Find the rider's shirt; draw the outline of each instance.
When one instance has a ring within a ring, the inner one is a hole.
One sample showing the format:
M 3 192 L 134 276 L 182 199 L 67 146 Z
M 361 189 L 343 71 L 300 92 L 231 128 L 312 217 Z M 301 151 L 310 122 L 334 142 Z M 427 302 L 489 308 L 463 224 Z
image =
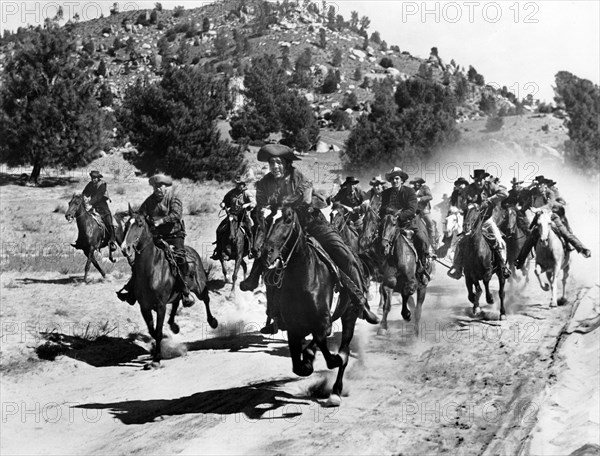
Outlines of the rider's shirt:
M 109 199 L 107 191 L 107 184 L 100 179 L 97 184 L 91 181 L 87 184 L 82 193 L 85 196 L 90 197 L 90 203 L 100 214 L 104 214 L 109 212 L 107 201 Z
M 466 194 L 466 199 L 468 203 L 474 203 L 481 205 L 484 201 L 488 201 L 492 205 L 496 205 L 508 197 L 508 193 L 505 187 L 501 185 L 486 181 L 482 188 L 478 187 L 476 183 L 472 183 L 467 187 Z
M 463 213 L 467 210 L 467 204 L 466 195 L 467 187 L 462 188 L 455 188 L 452 193 L 450 199 L 450 205 L 456 207 Z
M 156 227 L 154 235 L 166 238 L 173 237 L 185 237 L 185 230 L 183 222 L 183 207 L 180 197 L 170 188 L 161 201 L 153 194 L 148 197 L 142 204 L 138 212 L 155 220 L 159 219 L 163 219 L 163 225 Z
M 381 219 L 388 214 L 396 214 L 401 227 L 406 227 L 415 223 L 414 220 L 418 206 L 416 192 L 412 187 L 405 186 L 401 186 L 398 188 L 392 187 L 383 191 L 382 196 L 382 202 L 380 212 Z
M 418 211 L 423 214 L 429 214 L 431 211 L 431 206 L 430 202 L 433 197 L 430 189 L 426 184 L 422 184 L 420 188 L 416 192 L 418 203 Z
M 277 179 L 270 172 L 258 181 L 256 185 L 256 203 L 258 208 L 262 208 L 272 204 L 281 205 L 285 197 L 291 199 L 296 197 L 296 201 L 310 204 L 312 195 L 312 182 L 305 177 L 298 169 L 292 168 L 290 173 L 287 176 Z
M 244 190 L 240 191 L 235 188 L 226 193 L 223 199 L 223 203 L 226 208 L 230 211 L 237 213 L 241 209 L 243 205 L 250 203 L 253 207 L 255 204 L 255 200 L 253 194 L 248 190 Z
M 353 188 L 349 191 L 347 186 L 343 188 L 339 190 L 339 191 L 332 199 L 333 202 L 338 202 L 346 206 L 354 208 L 361 205 L 361 203 L 367 199 L 367 197 L 364 191 L 357 188 Z

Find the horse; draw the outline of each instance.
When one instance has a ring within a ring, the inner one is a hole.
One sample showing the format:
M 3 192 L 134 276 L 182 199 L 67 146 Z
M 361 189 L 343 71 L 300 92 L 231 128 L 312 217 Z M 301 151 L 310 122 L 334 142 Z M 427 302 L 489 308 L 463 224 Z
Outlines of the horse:
M 501 270 L 494 265 L 493 253 L 483 233 L 482 228 L 484 221 L 478 205 L 472 203 L 468 208 L 464 223 L 465 236 L 461 241 L 461 247 L 463 255 L 463 269 L 469 300 L 473 305 L 473 314 L 478 315 L 481 311 L 479 301 L 482 291 L 479 282 L 483 281 L 486 294 L 486 300 L 487 304 L 493 304 L 494 300 L 489 288 L 489 282 L 494 274 L 498 277 L 499 285 L 500 312 L 499 319 L 506 320 L 504 301 L 505 294 L 504 289 L 506 280 Z
M 225 282 L 228 282 L 227 273 L 225 262 L 232 259 L 235 262 L 232 277 L 232 291 L 234 291 L 237 280 L 239 268 L 242 267 L 244 275 L 246 277 L 247 267 L 244 257 L 248 256 L 250 252 L 250 243 L 247 236 L 244 231 L 240 219 L 243 215 L 242 211 L 237 213 L 230 210 L 227 214 L 228 221 L 227 225 L 230 229 L 218 233 L 217 244 L 221 250 L 221 254 L 219 258 L 223 273 Z
M 561 240 L 551 227 L 551 216 L 549 212 L 542 210 L 537 213 L 534 219 L 534 223 L 539 231 L 539 239 L 536 245 L 536 262 L 535 273 L 541 287 L 545 291 L 551 290 L 551 297 L 549 307 L 555 307 L 559 304 L 563 306 L 566 302 L 566 282 L 569 276 L 570 264 L 570 252 L 565 249 Z M 557 301 L 557 286 L 558 274 L 562 269 L 562 297 Z M 545 272 L 549 284 L 543 284 L 540 275 Z
M 345 209 L 344 206 L 338 203 L 334 203 L 330 215 L 330 223 L 340 234 L 345 243 L 350 247 L 353 252 L 358 252 L 358 242 L 359 234 L 352 224 L 350 218 L 352 214 Z
M 369 203 L 365 201 L 362 208 L 364 213 L 363 222 L 363 228 L 359 235 L 358 242 L 358 255 L 361 260 L 370 279 L 379 284 L 380 299 L 379 306 L 382 309 L 384 302 L 384 291 L 383 284 L 382 263 L 384 259 L 379 250 L 378 252 L 376 242 L 379 235 L 379 215 Z
M 121 250 L 132 265 L 134 292 L 150 335 L 155 341 L 151 362 L 144 367 L 148 369 L 160 367 L 161 355 L 161 341 L 163 337 L 163 327 L 167 304 L 172 304 L 170 315 L 168 322 L 173 333 L 177 334 L 180 328 L 174 321 L 181 298 L 181 292 L 176 289 L 176 278 L 172 271 L 172 263 L 164 250 L 156 245 L 148 223 L 143 215 L 133 212 L 130 206 L 129 211 L 130 218 L 127 223 L 124 239 L 121 245 Z M 192 263 L 189 269 L 190 273 L 186 278 L 190 291 L 205 303 L 208 324 L 214 329 L 218 326 L 218 321 L 211 315 L 206 273 L 199 255 L 191 246 L 185 246 L 187 261 Z M 156 326 L 154 326 L 152 311 L 156 312 Z
M 526 240 L 528 233 L 522 231 L 517 222 L 517 214 L 515 206 L 507 206 L 502 215 L 502 218 L 498 224 L 498 227 L 503 234 L 506 244 L 507 263 L 511 271 L 511 276 L 509 280 L 514 280 L 519 281 L 521 278 L 516 272 L 515 262 Z M 529 283 L 529 267 L 526 261 L 520 271 L 525 278 L 525 284 Z
M 343 376 L 348 363 L 350 351 L 350 343 L 353 337 L 357 317 L 362 309 L 358 306 L 352 305 L 348 293 L 342 289 L 337 307 L 333 316 L 331 312 L 336 277 L 327 264 L 309 243 L 300 224 L 298 216 L 294 209 L 288 206 L 284 206 L 271 215 L 272 220 L 263 244 L 261 258 L 266 268 L 264 278 L 267 288 L 267 302 L 271 310 L 278 307 L 282 322 L 288 332 L 288 344 L 292 361 L 293 372 L 300 376 L 308 376 L 312 374 L 316 347 L 320 348 L 329 369 L 339 368 L 336 380 L 326 405 L 331 406 L 340 406 L 343 387 Z M 332 333 L 332 322 L 341 317 L 342 325 L 342 334 L 341 343 L 337 354 L 330 353 L 326 339 Z M 312 341 L 303 349 L 303 343 L 307 335 L 312 335 Z
M 397 217 L 391 214 L 387 214 L 382 221 L 381 246 L 384 259 L 384 274 L 383 281 L 384 297 L 383 316 L 381 322 L 380 334 L 386 334 L 388 330 L 387 318 L 391 308 L 391 300 L 393 291 L 399 292 L 402 297 L 402 309 L 401 314 L 404 320 L 411 321 L 411 312 L 408 304 L 415 304 L 412 295 L 417 292 L 417 302 L 415 308 L 415 335 L 419 334 L 422 306 L 426 296 L 426 285 L 419 281 L 416 276 L 418 258 L 417 251 L 408 238 L 412 235 L 410 231 L 400 229 L 397 224 Z M 432 270 L 430 263 L 426 272 L 430 274 Z
M 89 197 L 82 195 L 73 194 L 64 217 L 70 223 L 75 219 L 78 227 L 78 237 L 76 241 L 72 246 L 78 250 L 82 250 L 87 258 L 84 271 L 84 282 L 87 282 L 87 277 L 92 263 L 100 273 L 104 279 L 107 276 L 99 264 L 95 257 L 95 252 L 109 245 L 109 236 L 104 227 L 100 225 L 97 220 L 98 216 L 93 215 Z M 115 231 L 115 236 L 118 243 L 122 241 L 123 235 L 122 214 L 116 214 L 114 219 L 118 222 Z M 109 260 L 114 263 L 113 253 L 109 248 Z
M 442 240 L 442 244 L 436 251 L 437 257 L 442 258 L 449 256 L 452 260 L 459 238 L 463 231 L 463 217 L 457 207 L 451 207 L 450 211 L 445 220 L 444 236 Z

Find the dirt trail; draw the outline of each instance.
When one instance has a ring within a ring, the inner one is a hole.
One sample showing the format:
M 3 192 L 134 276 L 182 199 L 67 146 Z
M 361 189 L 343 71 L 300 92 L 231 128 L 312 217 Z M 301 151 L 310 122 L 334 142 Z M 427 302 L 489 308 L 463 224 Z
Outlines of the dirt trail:
M 138 309 L 111 298 L 119 282 L 113 279 L 82 285 L 51 274 L 35 278 L 21 274 L 3 274 L 3 290 L 4 312 L 2 402 L 2 454 L 313 454 L 319 452 L 343 454 L 429 454 L 447 452 L 454 454 L 480 454 L 495 440 L 507 422 L 528 430 L 535 424 L 538 397 L 548 383 L 557 340 L 583 290 L 571 283 L 569 306 L 546 310 L 547 297 L 534 282 L 525 288 L 517 284 L 508 294 L 509 321 L 471 321 L 463 284 L 446 278 L 439 272 L 430 286 L 423 313 L 420 336 L 415 338 L 413 324 L 402 321 L 398 304 L 390 315 L 390 336 L 378 337 L 375 328 L 360 320 L 346 383 L 348 393 L 339 409 L 321 408 L 316 394 L 333 381 L 333 372 L 328 372 L 319 354 L 313 376 L 302 380 L 293 375 L 284 333 L 265 339 L 256 330 L 264 319 L 263 295 L 231 294 L 226 288 L 212 293 L 212 310 L 222 326 L 213 332 L 205 322 L 204 306 L 196 305 L 180 313 L 181 334 L 172 338 L 188 347 L 186 356 L 164 361 L 162 370 L 148 372 L 140 369 L 148 353 L 126 339 L 128 332 L 145 331 Z M 54 361 L 17 362 L 25 356 L 35 357 L 32 348 L 40 344 L 39 331 L 61 323 L 56 332 L 81 334 L 87 322 L 105 322 L 116 329 L 107 338 L 59 357 Z M 32 301 L 38 312 L 31 314 Z

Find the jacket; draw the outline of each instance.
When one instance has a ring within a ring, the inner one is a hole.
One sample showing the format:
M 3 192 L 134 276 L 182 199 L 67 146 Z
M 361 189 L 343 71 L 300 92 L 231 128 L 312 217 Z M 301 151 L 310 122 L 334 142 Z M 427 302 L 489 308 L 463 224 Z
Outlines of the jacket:
M 286 200 L 289 202 L 310 204 L 312 199 L 312 182 L 305 177 L 298 169 L 292 168 L 289 174 L 277 180 L 270 172 L 267 174 L 256 183 L 256 204 L 259 209 L 273 204 L 280 205 Z
M 161 238 L 185 237 L 185 227 L 183 221 L 183 206 L 180 198 L 171 188 L 166 193 L 161 201 L 153 194 L 148 197 L 142 204 L 138 212 L 153 220 L 163 219 L 163 224 L 155 228 L 153 234 Z
M 396 214 L 401 227 L 412 227 L 415 223 L 415 218 L 418 204 L 415 190 L 412 187 L 402 186 L 398 188 L 391 187 L 382 192 L 382 201 L 380 211 L 380 217 L 382 218 L 388 214 Z
M 430 202 L 433 197 L 430 188 L 426 185 L 422 184 L 420 188 L 416 192 L 417 197 L 418 201 L 418 212 L 425 214 L 431 213 L 431 206 Z

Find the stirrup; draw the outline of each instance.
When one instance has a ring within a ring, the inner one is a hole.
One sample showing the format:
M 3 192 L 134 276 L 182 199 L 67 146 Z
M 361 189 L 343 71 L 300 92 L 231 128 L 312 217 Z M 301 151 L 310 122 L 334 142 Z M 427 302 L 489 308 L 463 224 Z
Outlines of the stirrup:
M 260 329 L 260 333 L 267 335 L 271 335 L 275 334 L 279 331 L 277 323 L 276 323 L 274 319 L 272 322 L 266 325 L 262 328 Z

